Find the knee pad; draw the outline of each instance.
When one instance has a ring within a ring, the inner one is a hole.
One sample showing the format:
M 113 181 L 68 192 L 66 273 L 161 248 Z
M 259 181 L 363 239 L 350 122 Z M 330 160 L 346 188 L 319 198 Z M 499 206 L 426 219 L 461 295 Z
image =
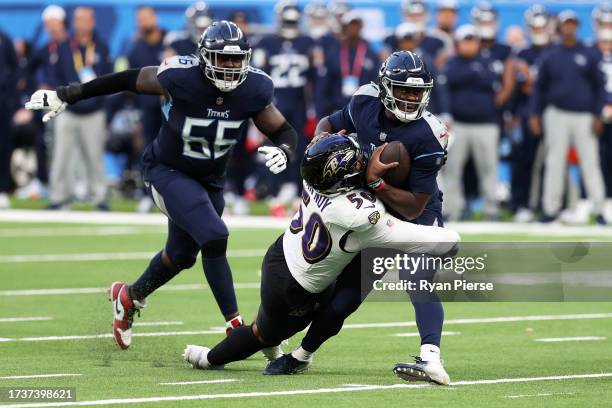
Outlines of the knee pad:
M 197 254 L 196 255 L 188 253 L 176 251 L 177 252 L 166 252 L 168 257 L 178 271 L 191 268 L 196 262 Z
M 227 245 L 227 238 L 223 238 L 221 239 L 217 239 L 208 241 L 203 245 L 201 249 L 203 258 L 215 258 L 222 257 L 226 255 Z

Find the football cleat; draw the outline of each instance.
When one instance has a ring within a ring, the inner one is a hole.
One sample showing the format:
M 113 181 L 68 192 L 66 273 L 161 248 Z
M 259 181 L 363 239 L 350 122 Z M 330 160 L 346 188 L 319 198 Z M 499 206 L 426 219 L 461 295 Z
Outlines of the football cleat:
M 450 379 L 441 362 L 439 361 L 425 361 L 420 358 L 415 356 L 415 363 L 397 363 L 393 369 L 394 374 L 405 381 L 417 381 L 432 382 L 441 385 L 450 385 Z
M 225 368 L 223 365 L 218 366 L 210 364 L 207 358 L 210 349 L 206 347 L 194 345 L 187 345 L 183 353 L 183 357 L 187 362 L 191 364 L 194 369 L 210 369 L 217 370 Z
M 264 356 L 268 362 L 271 362 L 283 356 L 283 351 L 280 345 L 269 347 L 268 347 L 261 350 Z
M 289 375 L 301 373 L 307 370 L 311 366 L 311 361 L 301 361 L 293 357 L 291 353 L 282 355 L 282 356 L 271 362 L 267 365 L 263 371 L 263 375 Z
M 115 341 L 120 348 L 125 350 L 131 345 L 133 317 L 136 312 L 140 317 L 140 310 L 146 306 L 146 302 L 131 299 L 128 292 L 129 284 L 122 282 L 114 282 L 108 291 L 109 299 L 112 304 L 114 316 L 113 327 L 113 333 Z

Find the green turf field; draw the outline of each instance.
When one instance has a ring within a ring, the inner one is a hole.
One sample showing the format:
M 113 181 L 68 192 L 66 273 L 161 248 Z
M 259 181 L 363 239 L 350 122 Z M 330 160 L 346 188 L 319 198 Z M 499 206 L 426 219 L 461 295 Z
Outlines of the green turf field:
M 199 263 L 191 270 L 183 272 L 165 288 L 152 295 L 145 310 L 134 329 L 137 334 L 129 351 L 119 351 L 111 337 L 112 310 L 104 289 L 115 280 L 130 281 L 137 277 L 164 241 L 163 226 L 95 225 L 0 222 L 0 387 L 76 387 L 78 401 L 83 405 L 100 405 L 212 407 L 293 406 L 424 406 L 516 407 L 549 406 L 580 407 L 611 406 L 612 395 L 612 303 L 447 303 L 443 358 L 454 385 L 449 387 L 410 385 L 393 376 L 391 366 L 418 353 L 418 337 L 397 334 L 417 334 L 411 304 L 367 302 L 350 319 L 341 334 L 327 343 L 315 357 L 313 367 L 305 374 L 281 378 L 261 375 L 265 362 L 261 355 L 227 366 L 224 371 L 195 371 L 184 363 L 180 354 L 187 343 L 211 346 L 223 338 L 223 322 L 209 290 L 200 286 L 204 277 Z M 232 229 L 230 241 L 230 258 L 242 314 L 250 320 L 257 311 L 259 271 L 262 254 L 280 231 Z M 502 231 L 496 235 L 463 235 L 464 240 L 549 239 L 545 236 L 505 236 Z M 590 341 L 541 342 L 535 339 L 578 337 L 595 337 Z M 16 379 L 11 377 L 69 373 L 74 376 Z M 197 384 L 164 384 L 196 381 L 211 381 Z M 39 318 L 31 321 L 12 321 L 23 317 Z M 566 240 L 582 240 L 588 237 L 570 236 Z M 290 339 L 290 349 L 300 340 Z

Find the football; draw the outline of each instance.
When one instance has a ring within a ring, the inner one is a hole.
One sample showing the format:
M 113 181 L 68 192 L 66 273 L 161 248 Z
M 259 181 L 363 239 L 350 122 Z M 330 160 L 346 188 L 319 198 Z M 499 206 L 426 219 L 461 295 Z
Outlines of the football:
M 411 160 L 406 148 L 400 141 L 391 141 L 385 148 L 381 154 L 380 157 L 381 162 L 388 164 L 394 162 L 399 162 L 399 166 L 389 170 L 383 175 L 383 179 L 391 185 L 397 187 L 402 185 L 406 180 L 409 175 L 411 164 Z

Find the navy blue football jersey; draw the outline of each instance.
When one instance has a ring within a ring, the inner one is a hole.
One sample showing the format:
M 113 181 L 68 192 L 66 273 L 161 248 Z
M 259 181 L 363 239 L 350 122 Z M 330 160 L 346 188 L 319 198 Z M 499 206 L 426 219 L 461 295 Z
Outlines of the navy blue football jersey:
M 214 187 L 223 188 L 226 166 L 233 146 L 246 135 L 249 119 L 272 103 L 274 88 L 270 77 L 258 69 L 250 68 L 245 81 L 231 92 L 221 92 L 204 76 L 197 58 L 190 56 L 174 56 L 163 61 L 159 67 L 157 75 L 160 83 L 166 91 L 167 96 L 162 108 L 164 120 L 158 136 L 145 154 L 144 161 L 160 162 L 197 180 L 203 184 Z
M 441 223 L 442 196 L 437 184 L 436 177 L 444 162 L 445 151 L 448 141 L 448 135 L 446 127 L 433 115 L 426 111 L 420 119 L 406 123 L 391 121 L 385 115 L 385 108 L 379 98 L 379 90 L 376 84 L 368 84 L 359 88 L 350 101 L 343 109 L 331 115 L 329 119 L 335 131 L 346 129 L 348 133 L 356 132 L 360 143 L 363 147 L 378 146 L 386 142 L 399 141 L 403 143 L 411 158 L 411 167 L 410 174 L 404 185 L 398 187 L 416 193 L 425 193 L 430 195 L 430 199 L 422 216 L 413 221 L 417 223 L 430 224 L 436 221 Z M 389 208 L 388 210 L 401 218 Z
M 507 45 L 496 42 L 489 48 L 482 47 L 480 53 L 481 57 L 489 61 L 489 69 L 495 73 L 501 81 L 502 74 L 503 76 L 505 62 L 510 58 L 512 51 L 511 47 Z
M 436 37 L 425 35 L 419 45 L 419 49 L 421 50 L 421 57 L 424 54 L 428 55 L 428 58 L 433 61 L 437 58 L 438 54 L 444 50 L 445 46 L 444 42 L 440 39 Z M 384 39 L 383 43 L 385 47 L 391 53 L 399 50 L 399 40 L 395 34 L 391 34 Z
M 517 57 L 518 60 L 525 63 L 529 68 L 531 75 L 536 79 L 537 77 L 540 60 L 543 53 L 548 47 L 540 47 L 532 45 L 518 52 Z M 528 116 L 529 112 L 528 105 L 529 107 L 529 100 L 530 94 L 526 94 L 521 88 L 526 79 L 521 76 L 517 76 L 517 95 L 516 100 L 517 114 L 524 116 Z
M 261 38 L 254 50 L 252 61 L 254 65 L 268 73 L 274 83 L 275 93 L 275 103 L 282 112 L 294 110 L 305 110 L 305 87 L 312 79 L 314 74 L 311 57 L 315 43 L 313 39 L 307 36 L 301 35 L 291 40 L 285 39 L 276 34 L 271 34 Z
M 604 80 L 604 104 L 612 104 L 612 52 L 603 53 L 597 46 L 593 46 L 593 50 L 599 62 L 599 67 L 603 74 Z

